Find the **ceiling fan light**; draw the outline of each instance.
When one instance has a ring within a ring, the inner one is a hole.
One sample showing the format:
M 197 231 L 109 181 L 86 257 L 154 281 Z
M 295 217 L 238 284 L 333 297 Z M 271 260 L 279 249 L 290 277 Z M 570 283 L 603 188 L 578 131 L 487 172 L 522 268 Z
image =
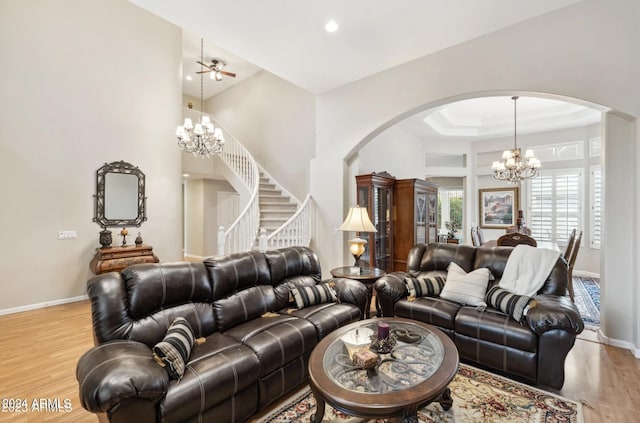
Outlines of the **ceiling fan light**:
M 215 80 L 220 81 L 222 80 L 222 75 L 220 71 L 216 71 L 215 74 Z

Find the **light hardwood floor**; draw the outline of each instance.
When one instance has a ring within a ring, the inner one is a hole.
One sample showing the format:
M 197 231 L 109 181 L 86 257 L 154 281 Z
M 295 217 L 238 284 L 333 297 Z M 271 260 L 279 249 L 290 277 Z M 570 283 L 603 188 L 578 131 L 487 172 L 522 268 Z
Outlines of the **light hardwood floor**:
M 74 303 L 4 316 L 0 316 L 0 356 L 2 363 L 0 374 L 0 400 L 7 406 L 6 399 L 26 399 L 29 411 L 25 413 L 13 413 L 0 409 L 0 422 L 96 422 L 97 418 L 83 409 L 80 404 L 75 369 L 79 357 L 93 345 L 91 328 L 90 307 L 88 301 Z M 556 393 L 584 403 L 585 423 L 637 421 L 640 409 L 640 360 L 634 358 L 629 351 L 600 344 L 581 336 L 566 360 L 566 380 L 563 389 Z M 63 405 L 65 400 L 71 401 L 71 412 L 65 413 L 31 411 L 33 400 L 53 400 L 58 399 Z

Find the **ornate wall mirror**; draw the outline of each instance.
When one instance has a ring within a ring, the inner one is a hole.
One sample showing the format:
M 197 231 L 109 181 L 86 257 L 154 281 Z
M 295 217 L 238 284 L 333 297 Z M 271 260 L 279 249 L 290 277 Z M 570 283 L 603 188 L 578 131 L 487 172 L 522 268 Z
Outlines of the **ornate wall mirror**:
M 145 192 L 145 176 L 139 168 L 123 161 L 107 163 L 97 170 L 97 183 L 95 207 L 95 216 L 93 220 L 103 227 L 114 226 L 140 226 L 142 222 L 147 220 L 145 205 L 146 201 Z

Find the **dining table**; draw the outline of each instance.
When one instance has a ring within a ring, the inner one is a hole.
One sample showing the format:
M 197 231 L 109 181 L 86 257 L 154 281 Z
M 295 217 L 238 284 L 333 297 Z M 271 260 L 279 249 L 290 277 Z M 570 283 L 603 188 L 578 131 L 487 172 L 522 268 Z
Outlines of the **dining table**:
M 553 250 L 557 251 L 561 251 L 560 248 L 556 242 L 548 241 L 537 241 L 537 248 L 544 248 Z M 497 247 L 497 240 L 489 240 L 484 243 L 481 247 L 486 248 Z

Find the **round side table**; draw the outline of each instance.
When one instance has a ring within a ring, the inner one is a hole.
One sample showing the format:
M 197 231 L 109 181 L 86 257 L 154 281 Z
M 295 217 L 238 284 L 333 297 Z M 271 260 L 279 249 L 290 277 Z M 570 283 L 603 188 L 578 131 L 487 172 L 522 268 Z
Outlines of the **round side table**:
M 344 278 L 356 280 L 364 284 L 367 289 L 367 302 L 369 305 L 365 313 L 365 318 L 370 319 L 370 312 L 373 294 L 373 285 L 378 279 L 386 274 L 385 270 L 373 267 L 360 267 L 358 272 L 353 272 L 354 267 L 350 266 L 333 268 L 330 272 L 333 278 Z M 380 308 L 376 301 L 376 306 L 377 314 L 380 315 Z

